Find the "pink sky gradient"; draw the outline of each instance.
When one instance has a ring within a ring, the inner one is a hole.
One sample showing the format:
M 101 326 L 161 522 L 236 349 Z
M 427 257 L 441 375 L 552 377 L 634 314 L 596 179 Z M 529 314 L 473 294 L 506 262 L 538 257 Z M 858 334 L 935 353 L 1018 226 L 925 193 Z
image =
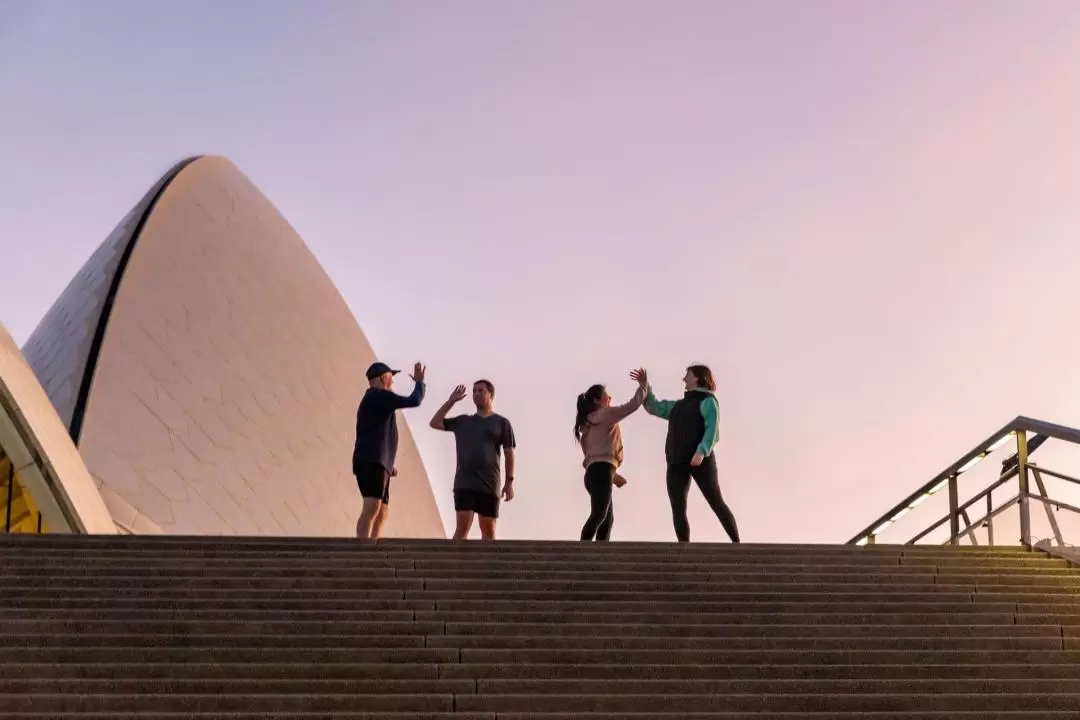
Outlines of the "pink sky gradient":
M 183 155 L 213 153 L 229 156 L 290 220 L 328 270 L 383 360 L 403 366 L 420 357 L 429 364 L 429 400 L 408 414 L 446 520 L 452 512 L 453 442 L 425 424 L 455 384 L 489 376 L 497 386 L 497 408 L 514 422 L 519 442 L 518 498 L 503 509 L 503 537 L 574 538 L 588 513 L 578 451 L 571 439 L 574 396 L 593 382 L 606 382 L 617 399 L 630 395 L 629 368 L 646 365 L 660 396 L 676 396 L 686 364 L 706 361 L 719 376 L 721 484 L 746 541 L 843 541 L 1017 413 L 1080 426 L 1077 322 L 1080 287 L 1080 4 L 1069 0 L 861 2 L 390 2 L 74 3 L 0 0 L 0 246 L 6 272 L 0 287 L 0 317 L 20 343 L 79 266 L 157 176 Z M 616 492 L 614 539 L 673 539 L 663 480 L 663 423 L 642 413 L 624 422 L 629 486 Z M 694 490 L 690 515 L 694 540 L 720 540 L 724 533 Z

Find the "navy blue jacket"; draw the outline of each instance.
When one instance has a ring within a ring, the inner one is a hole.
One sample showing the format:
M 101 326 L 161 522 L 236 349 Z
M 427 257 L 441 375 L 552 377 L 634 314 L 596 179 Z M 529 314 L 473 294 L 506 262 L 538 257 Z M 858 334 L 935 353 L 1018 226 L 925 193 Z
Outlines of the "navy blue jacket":
M 425 393 L 425 385 L 417 382 L 413 391 L 409 396 L 401 396 L 389 390 L 370 388 L 366 391 L 358 406 L 356 422 L 356 437 L 353 456 L 353 468 L 355 473 L 359 465 L 365 463 L 377 463 L 389 471 L 394 469 L 398 444 L 398 433 L 395 410 L 420 406 Z

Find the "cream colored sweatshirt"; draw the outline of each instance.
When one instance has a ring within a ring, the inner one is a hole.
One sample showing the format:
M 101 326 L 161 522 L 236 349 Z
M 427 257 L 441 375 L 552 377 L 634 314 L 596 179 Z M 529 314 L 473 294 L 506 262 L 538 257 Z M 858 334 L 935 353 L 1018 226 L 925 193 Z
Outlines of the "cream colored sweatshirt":
M 647 394 L 647 388 L 640 387 L 628 402 L 622 405 L 598 409 L 588 416 L 588 421 L 582 432 L 581 445 L 584 455 L 583 466 L 587 467 L 596 462 L 607 462 L 618 468 L 623 462 L 623 446 L 619 422 L 641 407 Z

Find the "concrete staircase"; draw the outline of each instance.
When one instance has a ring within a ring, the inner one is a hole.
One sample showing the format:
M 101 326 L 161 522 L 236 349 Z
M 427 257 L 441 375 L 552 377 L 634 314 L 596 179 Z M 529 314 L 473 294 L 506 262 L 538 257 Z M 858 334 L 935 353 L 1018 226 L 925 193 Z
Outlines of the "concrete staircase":
M 377 543 L 325 539 L 21 536 L 0 536 L 0 718 L 276 718 L 538 720 L 636 718 L 758 720 L 802 719 L 1043 720 L 1080 717 L 1080 574 L 1058 559 L 1017 549 L 524 542 L 381 541 Z

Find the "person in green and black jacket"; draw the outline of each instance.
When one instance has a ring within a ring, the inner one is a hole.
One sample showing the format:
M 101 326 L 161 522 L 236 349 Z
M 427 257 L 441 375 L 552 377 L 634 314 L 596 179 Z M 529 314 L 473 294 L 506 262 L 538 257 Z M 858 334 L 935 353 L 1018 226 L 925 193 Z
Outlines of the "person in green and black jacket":
M 715 394 L 716 385 L 710 369 L 704 365 L 690 365 L 683 379 L 686 389 L 684 397 L 678 400 L 658 400 L 650 388 L 643 406 L 647 413 L 669 421 L 665 447 L 667 466 L 666 482 L 676 536 L 679 542 L 689 542 L 690 530 L 687 515 L 687 501 L 691 478 L 696 484 L 733 543 L 740 541 L 735 518 L 723 498 L 719 485 L 717 464 L 713 450 L 718 440 L 718 404 Z

